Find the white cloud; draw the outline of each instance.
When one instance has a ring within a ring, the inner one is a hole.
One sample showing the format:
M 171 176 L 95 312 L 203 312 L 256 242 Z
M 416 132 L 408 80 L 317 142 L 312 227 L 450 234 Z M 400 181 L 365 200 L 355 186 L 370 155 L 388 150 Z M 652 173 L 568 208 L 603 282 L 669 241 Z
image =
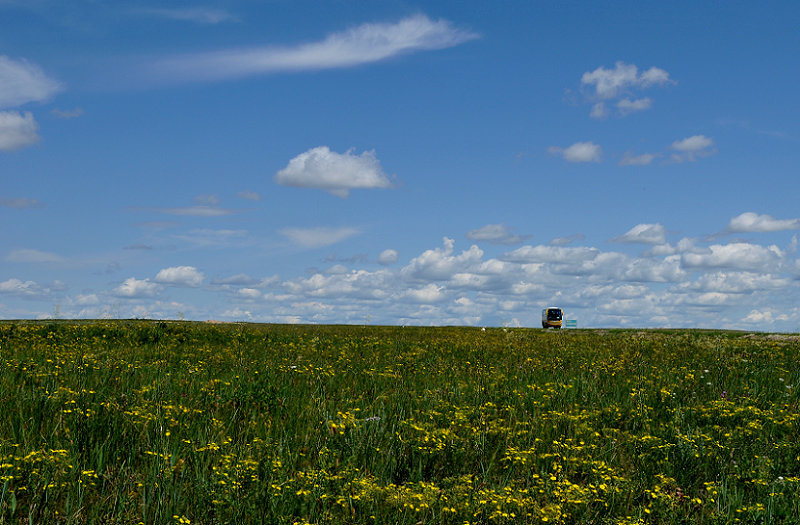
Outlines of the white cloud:
M 438 248 L 423 250 L 404 267 L 351 268 L 360 264 L 375 266 L 369 257 L 331 266 L 327 270 L 285 279 L 275 276 L 264 279 L 242 274 L 212 280 L 212 285 L 192 293 L 217 295 L 204 310 L 159 301 L 157 297 L 169 284 L 200 285 L 205 281 L 193 267 L 168 267 L 149 279 L 131 278 L 110 291 L 59 298 L 60 283 L 45 286 L 14 278 L 0 283 L 2 302 L 39 301 L 46 305 L 34 312 L 47 314 L 55 303 L 62 305 L 61 315 L 105 316 L 102 304 L 115 300 L 114 317 L 138 315 L 175 318 L 183 312 L 187 318 L 210 319 L 228 318 L 270 322 L 362 323 L 367 319 L 380 324 L 476 324 L 501 325 L 514 318 L 527 327 L 537 325 L 536 312 L 549 303 L 566 307 L 581 326 L 701 326 L 746 329 L 748 312 L 769 310 L 776 314 L 761 329 L 795 330 L 800 322 L 800 309 L 792 306 L 800 293 L 800 263 L 789 249 L 740 242 L 708 245 L 697 239 L 682 239 L 673 245 L 651 243 L 660 239 L 665 230 L 657 224 L 628 231 L 628 240 L 647 241 L 646 250 L 638 257 L 591 247 L 541 245 L 522 246 L 497 258 L 488 257 L 476 245 L 461 251 L 453 240 L 445 237 Z M 26 311 L 3 306 L 3 315 Z
M 680 140 L 674 141 L 670 147 L 677 152 L 672 154 L 671 159 L 675 162 L 693 162 L 699 158 L 709 156 L 714 154 L 718 151 L 714 146 L 714 140 L 704 135 L 695 135 Z
M 548 149 L 549 154 L 562 156 L 566 161 L 575 163 L 584 162 L 600 162 L 602 152 L 602 148 L 598 145 L 591 142 L 577 142 L 566 148 L 562 148 L 553 146 Z
M 40 67 L 25 60 L 15 60 L 0 54 L 0 108 L 16 107 L 31 102 L 47 100 L 61 89 L 60 84 L 46 75 Z
M 759 326 L 763 323 L 772 323 L 774 315 L 771 310 L 751 310 L 750 312 L 743 320 L 750 323 L 754 323 L 759 325 Z
M 269 292 L 246 274 L 227 279 L 214 282 L 230 304 L 227 311 L 247 311 L 253 320 L 276 322 L 334 322 L 363 323 L 368 317 L 374 322 L 393 324 L 502 324 L 514 318 L 524 325 L 536 325 L 535 312 L 545 304 L 566 305 L 582 326 L 740 326 L 750 309 L 775 302 L 773 297 L 778 291 L 791 297 L 800 292 L 800 281 L 795 278 L 795 259 L 775 247 L 736 244 L 702 247 L 694 239 L 682 239 L 674 246 L 658 243 L 638 258 L 590 247 L 542 246 L 523 246 L 496 259 L 487 258 L 477 246 L 458 252 L 454 240 L 444 237 L 441 247 L 424 251 L 403 268 L 374 270 L 350 269 L 338 264 L 309 276 L 281 280 L 274 276 Z M 629 237 L 633 240 L 660 240 L 661 227 L 634 229 Z M 773 319 L 770 326 L 786 326 L 800 316 L 800 311 L 789 320 Z M 772 271 L 744 269 L 730 266 L 757 267 L 765 263 Z M 368 258 L 351 262 L 369 264 Z
M 315 248 L 327 246 L 340 242 L 360 233 L 360 230 L 350 227 L 333 228 L 327 227 L 319 227 L 317 228 L 284 228 L 279 232 L 290 240 L 294 244 L 298 245 L 305 248 Z
M 468 250 L 463 251 L 458 255 L 453 255 L 455 240 L 444 237 L 442 248 L 427 250 L 417 257 L 411 260 L 409 264 L 401 270 L 401 275 L 407 279 L 416 280 L 447 280 L 457 273 L 466 271 L 480 263 L 484 252 L 474 245 Z
M 446 299 L 446 296 L 443 292 L 443 287 L 432 283 L 420 288 L 407 290 L 402 297 L 408 301 L 423 304 L 437 303 Z
M 378 259 L 379 264 L 384 265 L 390 265 L 395 263 L 398 259 L 398 251 L 391 249 L 386 249 L 379 254 Z
M 120 297 L 132 298 L 151 297 L 155 296 L 160 292 L 161 288 L 159 284 L 151 282 L 149 279 L 139 280 L 132 277 L 127 279 L 119 286 L 112 291 L 113 294 Z
M 612 239 L 613 242 L 624 243 L 638 243 L 658 245 L 662 245 L 666 243 L 666 228 L 662 225 L 657 223 L 655 224 L 640 224 L 632 228 L 623 235 Z
M 530 235 L 523 235 L 513 234 L 509 228 L 504 224 L 491 224 L 469 231 L 466 236 L 468 239 L 476 241 L 485 241 L 494 244 L 500 244 L 507 245 L 520 244 L 530 237 Z
M 672 143 L 672 149 L 683 152 L 696 152 L 713 146 L 713 140 L 703 135 L 694 135 L 681 140 L 678 140 Z
M 758 272 L 777 268 L 783 256 L 780 250 L 775 246 L 766 247 L 747 243 L 733 243 L 725 245 L 711 245 L 707 252 L 681 254 L 683 267 L 711 269 L 715 268 L 727 268 Z
M 236 293 L 239 296 L 246 299 L 253 300 L 257 299 L 261 296 L 261 292 L 259 290 L 252 288 L 242 288 L 236 291 Z
M 56 254 L 32 249 L 17 249 L 9 253 L 5 258 L 6 262 L 23 263 L 43 263 L 60 262 L 64 260 L 64 258 Z
M 351 189 L 391 188 L 392 184 L 382 169 L 374 151 L 366 151 L 359 155 L 354 155 L 352 149 L 342 154 L 331 151 L 327 146 L 320 146 L 309 150 L 291 159 L 287 167 L 277 172 L 274 178 L 279 185 L 322 189 L 342 198 L 347 197 Z
M 288 293 L 317 298 L 357 298 L 367 300 L 383 300 L 390 296 L 391 284 L 394 280 L 393 276 L 385 270 L 370 272 L 362 270 L 341 274 L 324 275 L 317 273 L 308 278 L 300 278 L 285 282 L 284 286 Z
M 346 266 L 339 264 L 335 264 L 335 265 L 329 268 L 324 272 L 331 275 L 336 275 L 336 274 L 340 275 L 345 274 L 349 272 L 349 270 Z
M 677 253 L 677 248 L 666 242 L 662 244 L 656 244 L 650 249 L 643 253 L 648 257 L 654 257 L 673 255 Z
M 800 230 L 800 218 L 778 220 L 769 215 L 762 215 L 752 212 L 745 212 L 738 216 L 731 219 L 726 229 L 727 232 L 738 233 L 772 232 L 790 230 Z
M 680 256 L 674 255 L 661 259 L 635 259 L 623 267 L 620 273 L 620 279 L 633 282 L 678 282 L 686 278 L 687 274 L 681 267 L 681 261 Z
M 701 275 L 693 281 L 681 283 L 672 290 L 679 292 L 699 292 L 703 293 L 714 292 L 733 294 L 748 294 L 759 291 L 783 289 L 791 285 L 791 279 L 768 273 L 764 274 L 744 271 L 718 271 Z
M 669 73 L 664 70 L 656 67 L 651 67 L 639 76 L 639 80 L 642 87 L 648 87 L 654 85 L 661 85 L 673 82 L 669 77 Z
M 647 97 L 639 99 L 633 100 L 625 98 L 617 102 L 617 107 L 621 115 L 622 116 L 626 116 L 632 113 L 649 109 L 652 107 L 652 100 Z
M 520 263 L 579 263 L 592 260 L 596 258 L 600 252 L 597 248 L 582 247 L 545 246 L 540 245 L 535 246 L 524 246 L 506 254 L 501 259 L 505 261 Z
M 590 99 L 594 101 L 590 114 L 591 118 L 606 118 L 610 112 L 605 102 L 619 98 L 616 103 L 617 112 L 620 117 L 624 117 L 632 113 L 647 110 L 652 107 L 652 101 L 649 97 L 633 98 L 629 95 L 635 92 L 652 86 L 674 83 L 665 70 L 654 67 L 640 73 L 636 65 L 626 63 L 619 61 L 613 69 L 607 69 L 601 66 L 593 71 L 583 73 L 581 80 L 582 87 L 594 88 L 594 92 Z
M 154 279 L 155 282 L 169 285 L 180 286 L 197 287 L 201 285 L 205 277 L 203 273 L 199 271 L 194 267 L 190 266 L 177 266 L 160 270 Z
M 554 272 L 562 275 L 589 276 L 594 279 L 611 280 L 619 279 L 620 269 L 627 265 L 631 264 L 628 258 L 623 254 L 614 252 L 598 252 L 594 258 L 571 260 L 565 260 L 559 265 L 553 268 Z
M 619 163 L 620 166 L 642 166 L 651 164 L 654 160 L 660 156 L 660 154 L 645 153 L 637 156 L 627 151 L 623 156 Z
M 95 294 L 79 294 L 73 299 L 73 303 L 80 306 L 92 306 L 100 304 L 100 298 Z
M 613 69 L 607 69 L 602 66 L 591 72 L 584 73 L 581 79 L 581 83 L 586 86 L 594 86 L 596 96 L 603 100 L 612 99 L 632 88 L 645 88 L 655 85 L 661 85 L 671 82 L 669 75 L 665 70 L 653 67 L 639 74 L 637 66 L 618 61 Z
M 291 47 L 265 47 L 245 49 L 237 49 L 172 57 L 158 61 L 154 65 L 154 73 L 167 80 L 215 80 L 281 72 L 319 70 L 349 67 L 377 62 L 399 55 L 418 51 L 442 49 L 457 45 L 478 37 L 474 33 L 456 28 L 447 20 L 434 21 L 423 15 L 417 15 L 392 23 L 368 23 L 340 32 L 331 34 L 322 41 Z
M 49 290 L 33 281 L 23 281 L 13 278 L 0 283 L 0 293 L 28 297 L 38 296 L 47 293 Z
M 0 151 L 12 151 L 38 143 L 40 139 L 38 132 L 38 125 L 30 112 L 21 113 L 14 111 L 0 111 Z

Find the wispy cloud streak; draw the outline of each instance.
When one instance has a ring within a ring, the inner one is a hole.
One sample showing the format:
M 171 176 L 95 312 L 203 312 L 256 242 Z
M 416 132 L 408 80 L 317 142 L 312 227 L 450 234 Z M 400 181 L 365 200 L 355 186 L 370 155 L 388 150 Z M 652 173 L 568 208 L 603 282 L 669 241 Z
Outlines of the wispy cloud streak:
M 324 40 L 291 47 L 260 47 L 245 49 L 235 49 L 169 57 L 155 62 L 149 73 L 164 82 L 217 81 L 227 79 L 282 72 L 308 71 L 351 67 L 380 61 L 399 55 L 418 51 L 442 49 L 452 47 L 478 37 L 475 33 L 456 28 L 447 20 L 434 21 L 423 15 L 417 15 L 392 23 L 368 23 L 340 32 L 330 34 Z

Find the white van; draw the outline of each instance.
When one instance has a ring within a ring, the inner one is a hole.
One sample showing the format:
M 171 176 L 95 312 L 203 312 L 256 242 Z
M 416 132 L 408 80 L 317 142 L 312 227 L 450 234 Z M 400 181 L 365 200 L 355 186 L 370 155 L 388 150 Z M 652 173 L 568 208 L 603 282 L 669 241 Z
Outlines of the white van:
M 563 309 L 556 307 L 549 307 L 542 310 L 542 328 L 547 328 L 552 327 L 556 329 L 560 329 L 562 325 L 563 315 Z

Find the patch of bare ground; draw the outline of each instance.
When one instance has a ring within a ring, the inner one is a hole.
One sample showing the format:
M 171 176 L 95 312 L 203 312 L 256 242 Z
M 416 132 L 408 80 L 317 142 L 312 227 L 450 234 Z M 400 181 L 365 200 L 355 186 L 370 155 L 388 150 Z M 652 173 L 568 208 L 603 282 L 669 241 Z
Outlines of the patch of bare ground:
M 781 342 L 800 342 L 800 335 L 778 334 L 748 334 L 743 337 L 747 339 L 760 340 L 774 341 Z

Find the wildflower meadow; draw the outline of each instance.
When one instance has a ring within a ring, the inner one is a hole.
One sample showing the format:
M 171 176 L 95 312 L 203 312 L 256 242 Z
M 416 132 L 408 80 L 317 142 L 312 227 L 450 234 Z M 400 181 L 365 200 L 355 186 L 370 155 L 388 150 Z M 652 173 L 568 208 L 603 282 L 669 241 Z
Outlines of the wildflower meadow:
M 0 323 L 0 524 L 454 524 L 800 524 L 800 337 L 699 330 L 557 330 L 457 327 L 304 326 L 138 321 L 10 321 Z

